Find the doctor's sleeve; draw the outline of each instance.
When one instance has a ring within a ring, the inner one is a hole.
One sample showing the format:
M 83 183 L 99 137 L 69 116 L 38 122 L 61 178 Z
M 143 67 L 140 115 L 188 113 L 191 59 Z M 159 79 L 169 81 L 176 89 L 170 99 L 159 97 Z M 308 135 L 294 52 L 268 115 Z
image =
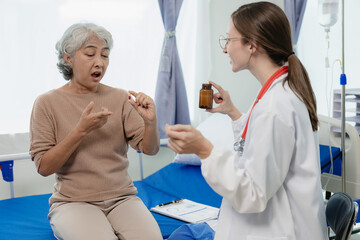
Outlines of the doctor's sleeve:
M 246 140 L 244 154 L 241 158 L 236 152 L 215 147 L 208 158 L 202 160 L 201 170 L 204 177 L 210 186 L 218 193 L 232 203 L 234 210 L 241 213 L 249 213 L 262 212 L 266 207 L 268 200 L 275 195 L 278 190 L 283 184 L 288 172 L 292 157 L 295 143 L 294 128 L 274 114 L 266 113 L 257 116 L 249 127 Z

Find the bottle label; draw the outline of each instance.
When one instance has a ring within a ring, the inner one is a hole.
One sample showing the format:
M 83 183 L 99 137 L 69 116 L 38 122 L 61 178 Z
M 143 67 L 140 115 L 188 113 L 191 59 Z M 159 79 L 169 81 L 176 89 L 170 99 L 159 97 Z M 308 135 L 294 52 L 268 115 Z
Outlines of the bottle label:
M 210 109 L 212 108 L 213 102 L 213 91 L 211 90 L 200 90 L 199 104 L 199 108 Z

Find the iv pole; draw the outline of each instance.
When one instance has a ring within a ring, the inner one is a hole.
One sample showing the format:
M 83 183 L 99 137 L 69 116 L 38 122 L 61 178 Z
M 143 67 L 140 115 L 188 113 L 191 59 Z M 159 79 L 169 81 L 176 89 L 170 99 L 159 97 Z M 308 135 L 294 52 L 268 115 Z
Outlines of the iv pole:
M 345 160 L 345 90 L 346 80 L 345 69 L 345 65 L 344 60 L 345 62 L 344 53 L 344 0 L 342 0 L 342 73 L 340 77 L 340 83 L 342 88 L 341 95 L 341 140 L 342 160 L 342 192 L 346 192 L 346 172 L 345 165 L 346 167 Z

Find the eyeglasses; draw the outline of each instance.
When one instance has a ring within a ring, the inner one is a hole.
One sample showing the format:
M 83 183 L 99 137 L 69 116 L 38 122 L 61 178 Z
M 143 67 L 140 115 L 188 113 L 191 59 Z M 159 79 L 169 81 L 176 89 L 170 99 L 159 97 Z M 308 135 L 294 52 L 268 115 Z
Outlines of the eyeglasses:
M 220 35 L 219 38 L 219 43 L 221 48 L 224 49 L 225 49 L 228 43 L 233 40 L 238 40 L 244 38 L 242 37 L 238 37 L 226 38 L 222 35 Z

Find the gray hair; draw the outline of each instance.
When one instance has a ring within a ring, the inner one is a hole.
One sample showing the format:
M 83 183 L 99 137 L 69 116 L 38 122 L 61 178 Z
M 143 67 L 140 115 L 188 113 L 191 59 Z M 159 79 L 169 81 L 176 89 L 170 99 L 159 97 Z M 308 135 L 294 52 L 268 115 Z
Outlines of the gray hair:
M 78 23 L 69 27 L 65 32 L 60 40 L 56 44 L 56 48 L 58 57 L 58 61 L 57 66 L 61 74 L 62 73 L 65 80 L 70 80 L 73 74 L 73 71 L 71 67 L 63 58 L 63 54 L 66 54 L 70 56 L 74 56 L 75 52 L 80 49 L 82 45 L 88 41 L 93 35 L 104 41 L 111 50 L 113 45 L 113 41 L 112 36 L 106 29 L 100 26 L 96 25 L 92 23 Z

